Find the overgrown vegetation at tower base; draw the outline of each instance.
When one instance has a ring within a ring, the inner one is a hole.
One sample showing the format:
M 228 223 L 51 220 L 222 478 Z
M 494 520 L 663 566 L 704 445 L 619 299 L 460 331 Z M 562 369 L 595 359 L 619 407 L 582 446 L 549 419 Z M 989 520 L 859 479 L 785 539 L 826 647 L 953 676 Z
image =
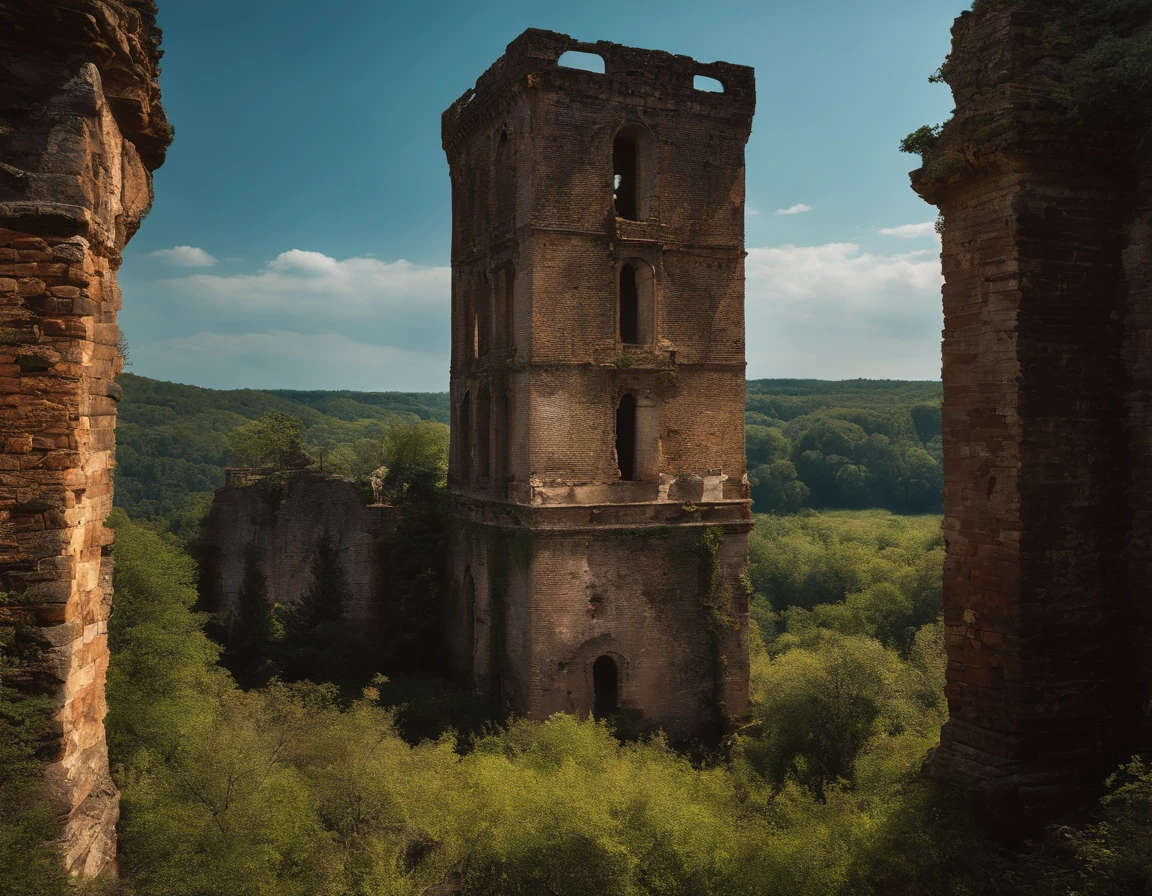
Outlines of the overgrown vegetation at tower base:
M 353 703 L 341 703 L 331 685 L 303 683 L 240 691 L 216 662 L 220 649 L 202 634 L 203 619 L 189 611 L 195 598 L 193 563 L 155 533 L 121 520 L 117 533 L 117 613 L 113 616 L 108 725 L 114 768 L 123 793 L 121 882 L 107 884 L 127 896 L 226 894 L 533 894 L 1051 894 L 1140 893 L 1152 882 L 1152 841 L 1145 822 L 1152 807 L 1152 773 L 1138 762 L 1120 774 L 1097 822 L 1048 834 L 1027 850 L 996 847 L 970 820 L 969 806 L 935 790 L 918 776 L 918 766 L 939 722 L 939 652 L 935 625 L 922 628 L 902 653 L 864 634 L 823 627 L 814 608 L 810 627 L 795 626 L 786 609 L 768 617 L 789 629 L 755 650 L 756 728 L 735 737 L 712 762 L 695 766 L 657 740 L 621 745 L 605 725 L 558 715 L 546 723 L 517 722 L 464 742 L 448 735 L 413 746 L 402 740 L 372 687 Z M 802 554 L 803 543 L 823 537 L 839 571 L 854 557 L 868 568 L 855 579 L 806 571 L 791 584 L 753 568 L 753 577 L 778 606 L 810 598 L 818 581 L 835 601 L 879 576 L 903 588 L 905 562 L 936 522 L 842 515 L 795 519 L 782 556 L 759 557 L 758 565 Z M 5 866 L 5 893 L 65 893 L 54 865 L 30 870 L 19 863 L 19 878 Z M 0 844 L 12 843 L 12 816 L 0 814 Z

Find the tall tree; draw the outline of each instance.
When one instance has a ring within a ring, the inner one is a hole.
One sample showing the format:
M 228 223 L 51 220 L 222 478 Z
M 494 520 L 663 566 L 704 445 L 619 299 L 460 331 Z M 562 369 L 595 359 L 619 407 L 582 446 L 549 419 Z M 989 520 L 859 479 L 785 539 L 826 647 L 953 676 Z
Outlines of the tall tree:
M 363 633 L 358 633 L 342 617 L 352 595 L 340 556 L 341 552 L 331 531 L 325 526 L 317 540 L 311 566 L 311 583 L 298 604 L 282 607 L 281 613 L 284 629 L 282 652 L 284 676 L 290 680 L 309 679 L 315 681 L 330 681 L 356 674 Z
M 299 618 L 302 623 L 313 629 L 325 623 L 335 622 L 341 618 L 351 596 L 350 590 L 340 557 L 340 551 L 330 530 L 325 526 L 317 540 L 311 566 L 312 583 L 302 598 L 299 609 Z
M 237 428 L 228 435 L 227 442 L 230 462 L 235 465 L 270 468 L 278 470 L 305 465 L 310 462 L 303 450 L 304 426 L 299 418 L 279 412 L 267 412 L 260 418 Z
M 230 621 L 227 647 L 224 657 L 225 663 L 232 672 L 239 684 L 244 687 L 257 687 L 267 683 L 274 671 L 271 652 L 274 630 L 274 624 L 268 592 L 267 578 L 263 571 L 259 547 L 253 540 L 245 547 L 244 576 L 237 597 L 235 611 Z

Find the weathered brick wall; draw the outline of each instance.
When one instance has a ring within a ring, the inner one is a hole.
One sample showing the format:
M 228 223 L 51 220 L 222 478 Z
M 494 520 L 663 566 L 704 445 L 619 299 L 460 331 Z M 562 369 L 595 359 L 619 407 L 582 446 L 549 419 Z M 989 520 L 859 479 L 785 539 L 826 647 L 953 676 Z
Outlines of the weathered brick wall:
M 613 657 L 619 668 L 620 709 L 676 736 L 712 735 L 721 717 L 743 715 L 748 703 L 747 627 L 741 623 L 743 585 L 739 580 L 747 559 L 747 525 L 726 532 L 721 543 L 716 594 L 724 620 L 711 616 L 712 586 L 702 587 L 701 576 L 709 571 L 701 541 L 706 527 L 680 519 L 676 525 L 627 528 L 579 526 L 569 519 L 563 529 L 539 528 L 521 535 L 520 548 L 479 528 L 458 533 L 452 551 L 452 576 L 473 579 L 476 597 L 474 622 L 461 613 L 451 623 L 458 671 L 481 670 L 486 682 L 495 674 L 502 680 L 502 699 L 507 708 L 538 719 L 558 712 L 587 713 L 593 704 L 592 664 L 602 654 Z M 493 619 L 502 626 L 496 642 L 503 654 L 493 658 Z M 719 638 L 702 634 L 719 621 Z M 512 555 L 494 561 L 493 551 Z M 463 634 L 474 625 L 472 638 Z
M 380 604 L 386 581 L 384 542 L 395 530 L 399 511 L 391 505 L 365 505 L 355 484 L 340 477 L 306 470 L 289 473 L 282 484 L 256 481 L 246 485 L 229 485 L 217 490 L 201 528 L 198 549 L 201 568 L 201 594 L 209 608 L 226 619 L 234 610 L 245 572 L 247 546 L 255 544 L 271 602 L 298 603 L 311 584 L 311 568 L 318 539 L 326 529 L 339 553 L 351 595 L 344 614 L 375 632 L 380 624 Z
M 913 178 L 915 188 L 943 212 L 945 537 L 944 610 L 947 635 L 949 717 L 931 765 L 937 775 L 985 789 L 1043 796 L 1099 783 L 1103 773 L 1136 750 L 1147 681 L 1144 633 L 1148 556 L 1147 286 L 1148 246 L 1132 200 L 1137 182 L 1133 135 L 1076 129 L 1062 119 L 1052 72 L 1061 63 L 1042 50 L 1037 22 L 1013 5 L 980 4 L 957 21 L 947 75 L 956 97 L 956 114 Z
M 608 44 L 580 44 L 563 35 L 529 30 L 443 115 L 444 139 L 453 185 L 453 440 L 449 477 L 459 525 L 451 549 L 452 605 L 447 609 L 454 666 L 493 695 L 496 706 L 539 718 L 560 710 L 585 713 L 593 708 L 592 666 L 599 656 L 612 656 L 620 674 L 621 709 L 684 736 L 713 732 L 718 714 L 742 714 L 747 703 L 747 597 L 743 583 L 750 521 L 743 438 L 744 366 L 744 154 L 754 103 L 752 70 Z M 613 141 L 625 127 L 641 149 L 637 220 L 619 219 L 614 201 Z M 698 544 L 706 522 L 724 534 L 715 587 L 722 624 L 701 615 L 715 595 L 701 580 Z M 622 480 L 617 454 L 616 408 L 625 393 L 636 401 L 636 476 Z M 620 271 L 625 264 L 637 269 L 639 339 L 625 344 L 619 327 Z M 569 49 L 597 53 L 606 61 L 604 75 L 556 66 Z M 718 77 L 726 90 L 715 94 L 694 89 L 695 74 Z
M 115 411 L 121 390 L 113 381 L 121 366 L 116 319 L 121 297 L 114 278 L 122 250 L 151 203 L 151 171 L 160 165 L 171 134 L 159 105 L 156 9 L 146 0 L 41 0 L 0 2 L 0 587 L 9 597 L 0 610 L 0 642 L 39 654 L 16 672 L 15 682 L 29 691 L 51 695 L 59 702 L 58 741 L 47 773 L 67 817 L 62 846 L 70 870 L 89 875 L 114 866 L 118 794 L 109 774 L 103 722 L 112 538 L 102 523 L 111 509 Z
M 682 57 L 602 43 L 581 46 L 564 36 L 532 30 L 517 40 L 469 93 L 444 114 L 444 129 L 453 185 L 453 407 L 458 412 L 466 392 L 474 409 L 479 394 L 508 392 L 518 438 L 509 438 L 511 484 L 469 481 L 468 490 L 523 495 L 528 481 L 603 481 L 611 477 L 615 397 L 647 378 L 651 389 L 674 395 L 681 408 L 661 417 L 661 439 L 678 472 L 721 470 L 737 483 L 743 479 L 744 268 L 743 253 L 744 152 L 755 98 L 751 70 L 722 63 L 703 65 Z M 612 142 L 625 123 L 642 124 L 654 136 L 654 209 L 644 222 L 616 219 L 612 200 Z M 622 346 L 617 337 L 618 269 L 630 258 L 640 258 L 656 269 L 655 336 L 645 347 Z M 515 265 L 516 285 L 510 328 L 499 313 L 487 327 L 490 352 L 475 353 L 475 316 L 489 319 L 499 304 L 493 272 L 506 261 Z M 601 53 L 609 67 L 606 75 L 556 67 L 555 60 L 568 48 Z M 693 90 L 693 75 L 710 74 L 726 83 L 722 95 Z M 456 483 L 463 431 L 454 426 L 451 479 Z M 491 218 L 497 207 L 509 209 L 512 217 Z M 498 198 L 511 186 L 515 201 Z M 522 382 L 530 367 L 532 385 Z M 616 394 L 603 398 L 605 384 Z

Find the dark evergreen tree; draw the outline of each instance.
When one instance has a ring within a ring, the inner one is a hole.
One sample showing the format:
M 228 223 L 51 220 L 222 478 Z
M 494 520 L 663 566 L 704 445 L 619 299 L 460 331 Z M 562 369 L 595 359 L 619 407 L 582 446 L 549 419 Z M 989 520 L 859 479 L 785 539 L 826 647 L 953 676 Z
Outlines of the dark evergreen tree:
M 281 654 L 284 677 L 290 680 L 330 681 L 366 675 L 368 670 L 361 668 L 365 661 L 365 634 L 343 618 L 351 593 L 335 539 L 326 526 L 318 537 L 311 565 L 311 584 L 298 604 L 281 607 L 280 615 L 284 631 Z
M 388 545 L 388 566 L 390 577 L 387 600 L 382 604 L 382 658 L 387 672 L 440 674 L 447 671 L 443 666 L 443 651 L 439 649 L 442 635 L 442 625 L 439 612 L 443 582 L 443 558 L 446 554 L 444 518 L 445 502 L 443 490 L 428 478 L 417 480 L 401 502 L 403 509 L 397 528 Z
M 237 598 L 235 610 L 230 622 L 224 661 L 240 685 L 246 688 L 262 686 L 271 678 L 275 671 L 272 654 L 274 625 L 268 591 L 267 579 L 262 568 L 259 548 L 253 540 L 245 549 L 244 577 Z
M 340 557 L 340 551 L 329 529 L 325 526 L 317 541 L 311 565 L 312 583 L 303 596 L 299 608 L 299 618 L 307 627 L 314 628 L 340 619 L 350 599 L 350 590 Z

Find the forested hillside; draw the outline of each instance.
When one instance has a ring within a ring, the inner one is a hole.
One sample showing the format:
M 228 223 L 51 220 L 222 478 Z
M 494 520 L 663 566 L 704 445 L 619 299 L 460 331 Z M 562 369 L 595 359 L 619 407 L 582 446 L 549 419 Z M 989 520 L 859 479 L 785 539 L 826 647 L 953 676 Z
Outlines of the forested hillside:
M 214 490 L 224 485 L 224 468 L 227 463 L 226 435 L 234 429 L 271 411 L 291 415 L 303 421 L 308 449 L 320 459 L 331 448 L 363 439 L 381 439 L 390 425 L 402 420 L 428 419 L 449 422 L 448 393 L 401 393 L 272 391 L 244 390 L 218 391 L 124 374 L 118 380 L 124 391 L 117 427 L 116 503 L 136 519 L 164 520 L 176 533 L 187 536 L 194 529 Z
M 881 507 L 904 513 L 940 512 L 942 483 L 940 464 L 940 384 L 933 382 L 874 381 L 760 380 L 747 383 L 747 441 L 749 474 L 757 512 L 788 513 L 801 509 Z M 391 424 L 406 419 L 450 420 L 447 393 L 314 392 L 241 390 L 217 391 L 125 374 L 119 379 L 124 391 L 119 414 L 116 502 L 135 519 L 163 520 L 175 533 L 190 536 L 214 489 L 223 486 L 227 433 L 272 411 L 298 417 L 304 425 L 306 449 L 321 462 L 336 448 L 380 440 Z
M 758 512 L 787 513 L 804 508 L 851 508 L 881 507 L 900 513 L 925 513 L 942 511 L 940 420 L 941 385 L 934 382 L 879 381 L 760 380 L 747 382 L 746 439 L 752 495 Z

